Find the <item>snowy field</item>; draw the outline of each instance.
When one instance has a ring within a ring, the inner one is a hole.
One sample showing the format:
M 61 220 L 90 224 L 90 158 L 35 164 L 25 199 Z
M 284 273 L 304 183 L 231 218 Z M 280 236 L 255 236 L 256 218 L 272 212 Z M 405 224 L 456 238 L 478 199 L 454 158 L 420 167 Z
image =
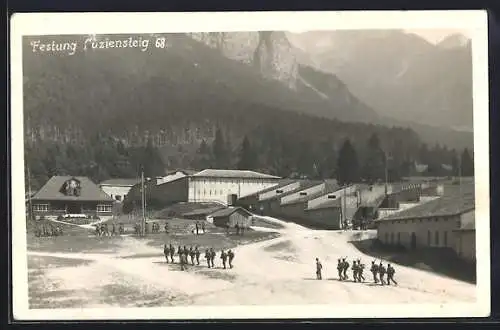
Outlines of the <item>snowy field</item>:
M 76 308 L 185 306 L 194 305 L 272 305 L 317 304 L 349 304 L 450 303 L 475 302 L 475 286 L 470 284 L 415 269 L 394 265 L 396 270 L 395 278 L 399 286 L 382 286 L 372 283 L 369 271 L 365 272 L 366 283 L 343 282 L 337 280 L 336 262 L 338 258 L 347 257 L 350 264 L 359 257 L 368 269 L 373 259 L 359 252 L 349 241 L 373 237 L 374 232 L 343 232 L 311 230 L 294 224 L 282 222 L 283 228 L 254 227 L 254 230 L 279 232 L 280 236 L 276 238 L 239 246 L 235 250 L 234 269 L 223 270 L 218 250 L 215 269 L 208 269 L 202 255 L 201 266 L 189 266 L 188 271 L 181 271 L 179 264 L 166 264 L 160 244 L 150 244 L 146 241 L 129 236 L 120 238 L 110 250 L 64 252 L 33 250 L 28 251 L 30 308 Z M 315 257 L 320 259 L 323 265 L 323 281 L 315 280 Z M 281 222 L 268 217 L 268 221 Z M 348 273 L 352 279 L 352 271 Z

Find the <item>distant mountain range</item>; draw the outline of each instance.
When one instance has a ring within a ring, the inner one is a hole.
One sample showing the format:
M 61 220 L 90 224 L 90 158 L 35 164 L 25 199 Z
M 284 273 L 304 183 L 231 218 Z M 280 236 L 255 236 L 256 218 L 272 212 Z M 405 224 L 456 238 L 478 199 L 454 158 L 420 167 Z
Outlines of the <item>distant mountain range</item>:
M 397 30 L 343 31 L 313 32 L 287 35 L 292 44 L 308 55 L 298 58 L 302 62 L 339 77 L 356 97 L 373 108 L 380 116 L 393 118 L 400 121 L 411 122 L 461 131 L 472 131 L 472 65 L 471 40 L 460 34 L 450 35 L 437 44 L 433 44 L 416 35 Z
M 467 111 L 467 85 L 471 83 L 458 73 L 468 71 L 460 69 L 450 70 L 449 57 L 467 59 L 463 49 L 470 49 L 470 45 L 454 47 L 449 45 L 460 44 L 460 38 L 451 39 L 440 46 L 434 46 L 415 36 L 397 32 L 357 38 L 346 36 L 331 38 L 331 32 L 320 32 L 323 46 L 318 48 L 308 41 L 299 47 L 298 39 L 284 32 L 237 32 L 231 33 L 166 34 L 169 46 L 165 49 L 151 49 L 145 52 L 135 49 L 112 49 L 81 52 L 70 56 L 62 54 L 58 56 L 34 53 L 29 43 L 32 39 L 26 38 L 23 57 L 24 69 L 24 97 L 26 132 L 29 137 L 84 135 L 88 130 L 133 135 L 139 139 L 152 133 L 162 131 L 173 141 L 200 140 L 214 135 L 214 126 L 221 126 L 221 113 L 231 113 L 235 119 L 246 111 L 280 111 L 280 120 L 273 125 L 285 125 L 286 119 L 281 115 L 287 111 L 346 122 L 358 122 L 390 126 L 397 125 L 414 129 L 423 141 L 432 144 L 437 142 L 459 148 L 472 146 L 472 134 L 450 129 L 451 125 L 468 127 L 468 119 L 458 120 Z M 81 44 L 87 36 L 43 37 L 60 42 L 76 40 Z M 426 125 L 440 123 L 445 114 L 457 120 L 445 128 Z M 433 79 L 445 81 L 440 88 L 427 86 Z M 452 73 L 458 82 L 450 85 Z M 187 122 L 187 117 L 196 119 L 199 123 Z M 101 40 L 117 36 L 97 36 Z M 434 70 L 422 70 L 431 64 Z M 453 92 L 457 100 L 447 97 Z M 179 127 L 179 122 L 185 122 L 186 127 Z M 370 56 L 369 49 L 378 54 Z M 442 67 L 434 63 L 438 58 Z M 443 105 L 437 112 L 436 104 Z M 396 46 L 385 46 L 396 42 Z M 457 84 L 463 87 L 457 90 Z

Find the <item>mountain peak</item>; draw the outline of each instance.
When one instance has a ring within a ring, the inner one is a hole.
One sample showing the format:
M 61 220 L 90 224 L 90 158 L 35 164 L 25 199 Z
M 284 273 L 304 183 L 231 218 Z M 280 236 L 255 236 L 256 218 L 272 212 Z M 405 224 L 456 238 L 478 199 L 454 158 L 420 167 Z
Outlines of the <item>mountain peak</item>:
M 459 33 L 455 33 L 446 37 L 441 41 L 438 44 L 439 47 L 444 48 L 461 48 L 467 46 L 467 45 L 470 41 L 470 39 L 465 36 L 464 35 Z

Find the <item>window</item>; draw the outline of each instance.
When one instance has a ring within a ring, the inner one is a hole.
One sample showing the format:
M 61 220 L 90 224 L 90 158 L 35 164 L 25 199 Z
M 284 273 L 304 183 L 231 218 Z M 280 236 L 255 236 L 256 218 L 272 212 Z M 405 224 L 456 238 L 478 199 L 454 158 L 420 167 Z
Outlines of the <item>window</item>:
M 107 212 L 111 212 L 112 210 L 112 206 L 108 204 L 98 204 L 97 207 L 97 212 L 102 213 Z
M 448 234 L 447 236 L 448 232 L 446 231 L 444 232 L 443 243 L 446 248 L 448 245 L 448 236 L 447 238 Z
M 276 190 L 276 193 L 279 194 L 283 193 L 283 190 Z
M 438 246 L 439 246 L 439 233 L 437 230 L 435 233 L 435 245 Z
M 307 192 L 300 192 L 299 195 L 302 196 L 306 196 L 307 194 Z
M 429 247 L 431 244 L 431 233 L 432 232 L 428 231 L 427 236 L 427 243 Z
M 48 212 L 49 205 L 47 204 L 34 204 L 33 206 L 33 210 L 35 211 L 42 212 Z
M 115 195 L 115 199 L 118 201 L 121 201 L 122 197 L 119 195 Z

